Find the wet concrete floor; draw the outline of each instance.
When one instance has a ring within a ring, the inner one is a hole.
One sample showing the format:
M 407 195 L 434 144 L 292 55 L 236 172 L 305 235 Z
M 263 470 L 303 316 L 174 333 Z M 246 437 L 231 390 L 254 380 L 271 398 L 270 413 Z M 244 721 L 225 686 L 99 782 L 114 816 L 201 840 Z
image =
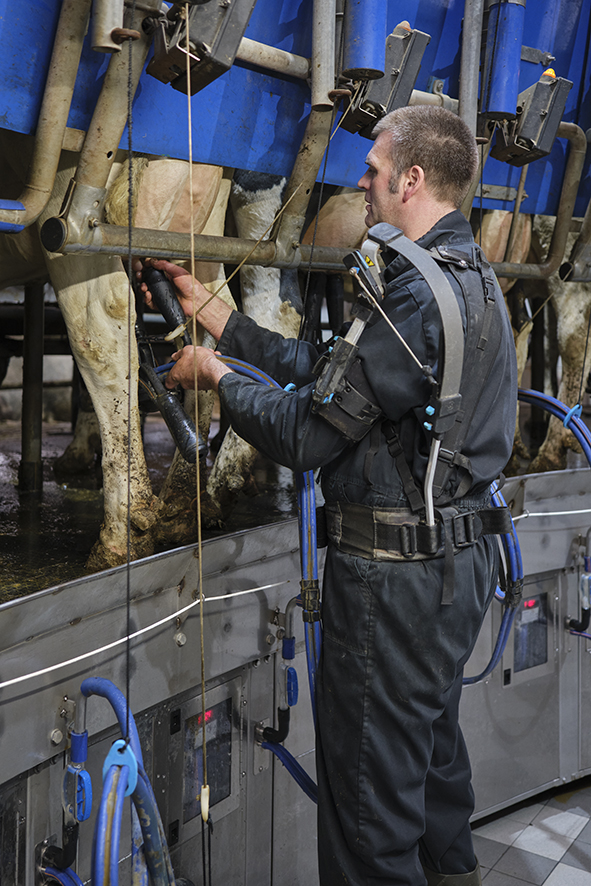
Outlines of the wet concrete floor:
M 55 480 L 52 463 L 65 449 L 72 437 L 70 423 L 56 422 L 43 424 L 42 452 L 44 488 L 41 493 L 20 493 L 18 487 L 18 472 L 21 456 L 21 430 L 19 421 L 1 421 L 0 426 L 0 603 L 78 578 L 86 574 L 85 563 L 99 532 L 103 508 L 103 497 L 94 471 L 86 478 L 87 489 Z M 203 532 L 204 538 L 220 535 L 289 518 L 298 513 L 292 473 L 260 457 L 255 465 L 253 474 L 257 491 L 255 496 L 240 493 L 235 507 L 223 530 Z M 173 457 L 175 448 L 163 420 L 158 416 L 149 415 L 144 430 L 145 453 L 154 492 L 158 494 Z

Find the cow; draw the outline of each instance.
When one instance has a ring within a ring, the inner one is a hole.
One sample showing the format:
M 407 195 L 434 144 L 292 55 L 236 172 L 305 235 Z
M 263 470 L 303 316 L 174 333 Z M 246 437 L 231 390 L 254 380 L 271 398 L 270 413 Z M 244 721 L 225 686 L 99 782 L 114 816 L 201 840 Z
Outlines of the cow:
M 54 289 L 67 327 L 71 349 L 93 404 L 80 410 L 72 442 L 56 465 L 60 475 L 86 467 L 102 451 L 104 518 L 99 537 L 88 559 L 87 570 L 95 571 L 123 563 L 128 557 L 127 478 L 129 474 L 130 559 L 151 555 L 156 546 L 185 543 L 195 538 L 195 470 L 177 452 L 158 498 L 153 495 L 143 453 L 137 392 L 138 356 L 133 346 L 128 374 L 128 335 L 134 339 L 135 319 L 128 278 L 120 258 L 103 255 L 65 255 L 50 253 L 40 245 L 37 228 L 48 218 L 57 215 L 68 184 L 76 168 L 77 154 L 63 151 L 53 194 L 37 223 L 18 234 L 0 234 L 0 287 L 48 278 Z M 193 164 L 193 194 L 190 200 L 187 161 L 136 156 L 132 164 L 136 198 L 132 223 L 142 228 L 189 231 L 191 205 L 195 232 L 222 236 L 231 188 L 234 222 L 240 236 L 255 238 L 261 235 L 279 208 L 286 179 L 238 173 L 211 165 Z M 286 273 L 275 269 L 245 268 L 241 271 L 243 308 L 259 322 L 286 336 L 297 336 L 301 309 L 296 272 Z M 256 452 L 230 432 L 218 454 L 202 500 L 206 525 L 220 523 L 236 493 L 243 487 Z M 0 162 L 4 167 L 3 180 L 13 182 L 9 199 L 18 195 L 28 167 L 32 147 L 31 138 L 3 130 L 0 134 Z M 128 168 L 124 153 L 120 152 L 113 168 L 105 210 L 107 223 L 126 224 Z M 197 261 L 196 274 L 206 287 L 236 306 L 225 281 L 223 264 Z M 207 438 L 213 403 L 210 392 L 199 392 L 197 413 L 202 437 Z M 210 347 L 216 343 L 207 335 L 199 341 Z M 193 409 L 190 396 L 185 408 Z

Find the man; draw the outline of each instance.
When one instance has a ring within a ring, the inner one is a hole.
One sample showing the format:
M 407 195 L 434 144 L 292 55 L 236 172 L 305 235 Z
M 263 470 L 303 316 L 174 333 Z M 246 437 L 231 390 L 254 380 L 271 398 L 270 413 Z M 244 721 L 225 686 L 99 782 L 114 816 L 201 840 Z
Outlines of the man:
M 414 530 L 423 512 L 409 507 L 409 496 L 423 487 L 430 440 L 422 422 L 431 392 L 428 379 L 378 314 L 373 315 L 358 343 L 362 379 L 356 385 L 381 418 L 355 443 L 311 407 L 317 351 L 310 345 L 280 338 L 215 300 L 202 310 L 198 320 L 217 338 L 219 351 L 258 365 L 282 385 L 295 381 L 297 392 L 271 389 L 234 374 L 205 348 L 186 348 L 177 354 L 166 385 L 192 387 L 196 371 L 199 387 L 216 389 L 237 433 L 271 458 L 300 472 L 320 467 L 328 517 L 329 544 L 323 584 L 322 612 L 324 643 L 317 688 L 320 879 L 322 886 L 434 886 L 476 886 L 481 880 L 468 826 L 473 807 L 469 761 L 457 720 L 462 674 L 496 585 L 497 545 L 493 536 L 481 534 L 465 546 L 450 539 L 450 514 L 485 515 L 491 486 L 510 456 L 515 418 L 517 388 L 513 340 L 501 293 L 473 240 L 469 224 L 457 209 L 478 166 L 475 142 L 467 127 L 452 113 L 433 107 L 407 107 L 393 112 L 379 122 L 359 185 L 366 193 L 368 227 L 386 221 L 435 254 L 458 300 L 466 332 L 467 363 L 483 359 L 488 368 L 479 374 L 466 364 L 462 382 L 465 433 L 436 502 L 445 524 L 435 553 L 405 551 L 396 523 Z M 431 365 L 437 378 L 442 322 L 432 293 L 419 272 L 399 254 L 385 252 L 387 293 L 382 306 L 422 365 Z M 166 262 L 154 262 L 172 277 L 187 315 L 210 296 L 182 270 Z M 478 344 L 490 340 L 481 353 L 468 349 L 469 330 L 482 323 L 483 311 L 491 321 L 492 335 L 478 327 Z M 449 588 L 449 559 L 453 552 L 453 600 Z M 393 543 L 380 546 L 377 537 L 392 537 Z

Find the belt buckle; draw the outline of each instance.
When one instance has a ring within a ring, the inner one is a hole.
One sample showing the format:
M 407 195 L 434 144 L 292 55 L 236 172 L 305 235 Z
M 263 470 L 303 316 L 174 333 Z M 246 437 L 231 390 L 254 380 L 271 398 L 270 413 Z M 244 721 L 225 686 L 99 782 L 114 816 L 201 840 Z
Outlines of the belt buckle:
M 458 548 L 463 548 L 473 545 L 475 541 L 474 524 L 474 512 L 458 513 L 452 517 L 452 526 L 454 545 Z
M 405 558 L 410 559 L 416 554 L 417 548 L 417 541 L 416 524 L 402 524 L 399 526 L 400 540 L 400 552 Z

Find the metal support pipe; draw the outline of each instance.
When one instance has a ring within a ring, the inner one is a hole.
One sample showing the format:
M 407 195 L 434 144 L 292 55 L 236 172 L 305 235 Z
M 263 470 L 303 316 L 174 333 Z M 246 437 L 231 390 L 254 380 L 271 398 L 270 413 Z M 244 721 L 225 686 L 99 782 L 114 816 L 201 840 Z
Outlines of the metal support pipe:
M 241 41 L 236 55 L 237 59 L 263 68 L 304 80 L 310 78 L 310 60 L 283 50 L 243 37 Z
M 96 232 L 106 196 L 106 185 L 127 120 L 129 55 L 127 51 L 112 56 L 84 143 L 74 178 L 71 182 L 65 200 L 65 208 L 59 218 L 47 219 L 42 230 L 42 239 L 52 251 L 67 251 L 68 244 L 74 244 L 74 251 L 93 251 L 92 246 L 97 236 Z M 131 90 L 135 93 L 152 38 L 145 34 L 141 26 L 146 11 L 137 9 L 133 14 L 126 10 L 125 24 L 140 33 L 140 38 L 131 44 Z M 151 0 L 155 9 L 159 8 L 159 0 Z
M 568 139 L 571 144 L 562 186 L 555 226 L 547 257 L 544 262 L 524 264 L 507 262 L 492 263 L 493 268 L 498 277 L 538 279 L 547 278 L 558 269 L 563 258 L 586 153 L 587 142 L 585 134 L 580 127 L 572 123 L 561 122 L 556 137 Z
M 312 109 L 321 109 L 332 110 L 334 102 L 327 96 L 335 87 L 335 41 L 336 19 L 336 0 L 315 0 L 313 10 L 312 49 L 311 70 L 312 84 L 311 88 L 312 94 L 311 99 Z
M 43 361 L 44 329 L 44 284 L 32 283 L 25 287 L 23 365 L 23 388 L 21 430 L 21 460 L 19 468 L 19 489 L 24 492 L 37 492 L 41 490 L 43 481 L 41 451 L 42 429 Z
M 462 36 L 461 59 L 461 69 L 459 85 L 459 116 L 468 126 L 473 134 L 476 135 L 478 107 L 478 89 L 484 0 L 465 0 Z
M 340 248 L 301 246 L 299 250 L 289 252 L 285 259 L 280 259 L 275 242 L 266 239 L 255 246 L 256 241 L 238 238 L 194 235 L 195 256 L 197 260 L 237 264 L 247 256 L 246 265 L 271 266 L 279 268 L 296 267 L 302 264 L 306 265 L 313 254 L 312 270 L 343 270 L 342 259 L 350 249 Z M 132 249 L 134 254 L 149 257 L 181 260 L 189 258 L 191 253 L 191 241 L 190 234 L 149 229 L 133 228 L 132 233 Z M 128 252 L 128 229 L 122 226 L 100 225 L 96 228 L 97 238 L 90 247 L 83 247 L 79 244 L 69 244 L 62 250 L 66 253 L 99 253 L 126 256 Z M 43 243 L 50 249 L 50 245 Z
M 525 164 L 522 168 L 516 196 L 506 248 L 504 257 L 504 261 L 509 261 L 513 247 L 517 228 L 521 204 L 523 200 L 525 191 L 525 183 L 529 164 Z
M 285 202 L 290 201 L 270 239 L 274 240 L 277 251 L 274 267 L 296 267 L 300 261 L 298 253 L 302 229 L 310 196 L 316 180 L 324 152 L 328 149 L 333 103 L 327 96 L 334 87 L 336 0 L 314 0 L 312 43 L 312 107 L 305 131 L 285 193 Z
M 413 89 L 411 95 L 409 102 L 409 106 L 424 105 L 430 105 L 442 107 L 449 110 L 453 113 L 458 114 L 459 100 L 451 97 L 444 93 L 435 92 L 431 93 Z
M 5 205 L 0 210 L 0 229 L 18 231 L 34 222 L 46 206 L 52 192 L 61 151 L 85 34 L 88 23 L 91 0 L 63 0 L 36 130 L 34 151 L 25 187 L 17 201 L 1 201 Z M 22 208 L 5 206 L 9 203 L 21 204 Z
M 105 186 L 126 124 L 128 100 L 128 68 L 129 64 L 128 51 L 115 54 L 110 60 L 107 72 L 84 143 L 75 177 L 76 184 L 100 188 Z M 142 37 L 132 44 L 132 59 L 131 90 L 135 93 L 152 38 L 145 34 L 140 25 L 146 12 L 136 10 L 135 14 L 127 27 L 140 31 Z
M 121 29 L 123 24 L 124 0 L 94 0 L 92 28 L 92 49 L 101 52 L 121 52 L 121 45 L 113 41 L 112 32 L 117 28 Z
M 567 261 L 560 267 L 559 274 L 562 280 L 572 282 L 591 282 L 591 199 L 587 207 L 580 232 L 571 252 L 568 263 Z

